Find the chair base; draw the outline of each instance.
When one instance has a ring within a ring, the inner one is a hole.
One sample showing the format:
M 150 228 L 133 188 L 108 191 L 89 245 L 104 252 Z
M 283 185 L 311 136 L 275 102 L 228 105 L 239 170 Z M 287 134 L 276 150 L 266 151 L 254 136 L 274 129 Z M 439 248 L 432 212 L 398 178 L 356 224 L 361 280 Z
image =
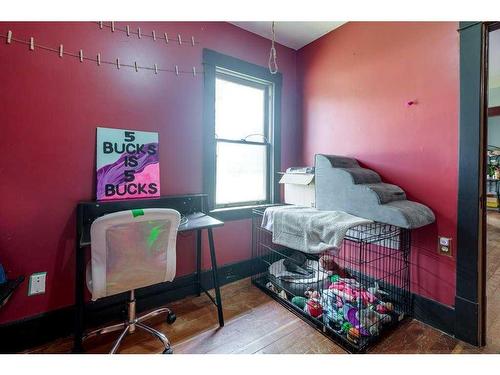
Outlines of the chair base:
M 139 328 L 154 336 L 161 341 L 165 348 L 162 354 L 173 354 L 170 342 L 166 335 L 159 331 L 148 326 L 143 323 L 146 320 L 163 313 L 167 313 L 167 323 L 172 324 L 176 318 L 174 313 L 169 308 L 160 308 L 138 317 L 136 315 L 136 310 L 134 293 L 133 289 L 130 293 L 128 304 L 128 321 L 94 330 L 86 334 L 83 338 L 83 340 L 109 333 L 121 330 L 122 331 L 120 335 L 113 345 L 110 354 L 115 354 L 118 350 L 121 343 L 128 334 L 133 334 L 137 328 Z

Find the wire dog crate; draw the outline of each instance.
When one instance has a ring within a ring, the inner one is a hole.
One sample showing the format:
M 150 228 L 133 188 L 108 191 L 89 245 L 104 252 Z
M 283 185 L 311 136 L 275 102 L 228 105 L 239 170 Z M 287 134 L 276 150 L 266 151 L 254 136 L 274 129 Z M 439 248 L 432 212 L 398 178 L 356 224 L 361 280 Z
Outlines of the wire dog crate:
M 263 210 L 253 210 L 252 257 L 255 266 L 251 282 L 350 352 L 364 352 L 386 331 L 411 314 L 410 271 L 409 263 L 410 247 L 410 230 L 386 224 L 378 223 L 360 225 L 349 230 L 338 253 L 327 252 L 317 255 L 307 254 L 272 243 L 272 232 L 261 227 Z

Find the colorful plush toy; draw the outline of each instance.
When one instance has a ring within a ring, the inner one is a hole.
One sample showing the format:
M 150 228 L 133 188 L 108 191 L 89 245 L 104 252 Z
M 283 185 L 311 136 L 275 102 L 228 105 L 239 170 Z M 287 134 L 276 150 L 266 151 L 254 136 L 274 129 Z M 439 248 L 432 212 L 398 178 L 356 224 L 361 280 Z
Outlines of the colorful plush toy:
M 303 310 L 305 307 L 307 300 L 307 298 L 300 296 L 294 296 L 291 301 L 294 305 Z
M 358 282 L 353 279 L 347 279 L 341 278 L 329 285 L 329 289 L 336 295 L 341 297 L 344 301 L 349 302 L 358 302 L 359 304 L 366 305 L 375 303 L 378 300 L 376 296 L 361 287 Z
M 390 315 L 386 314 L 381 314 L 370 308 L 366 308 L 359 311 L 356 315 L 356 317 L 359 322 L 361 326 L 368 330 L 369 334 L 375 336 L 380 333 L 381 325 L 391 322 L 392 319 Z
M 330 276 L 330 281 L 333 283 L 339 281 L 340 277 L 338 274 L 333 274 L 335 275 Z
M 392 312 L 394 309 L 394 307 L 392 303 L 390 302 L 383 302 L 381 301 L 380 303 L 376 305 L 375 309 L 378 313 L 382 314 L 386 314 Z
M 344 319 L 349 322 L 352 326 L 356 328 L 360 331 L 362 335 L 367 336 L 371 335 L 369 333 L 364 327 L 361 323 L 359 318 L 358 315 L 358 309 L 349 304 L 345 304 L 343 307 L 343 311 Z
M 319 318 L 323 315 L 323 310 L 322 306 L 320 302 L 320 296 L 319 292 L 311 288 L 308 288 L 305 293 L 305 296 L 308 298 L 305 305 L 304 310 L 306 312 L 311 316 L 315 318 Z
M 347 334 L 348 330 L 352 328 L 352 324 L 348 322 L 346 322 L 342 324 L 341 328 L 342 332 L 346 333 Z
M 360 332 L 357 328 L 353 327 L 351 327 L 347 332 L 347 339 L 356 344 L 357 344 L 360 338 Z

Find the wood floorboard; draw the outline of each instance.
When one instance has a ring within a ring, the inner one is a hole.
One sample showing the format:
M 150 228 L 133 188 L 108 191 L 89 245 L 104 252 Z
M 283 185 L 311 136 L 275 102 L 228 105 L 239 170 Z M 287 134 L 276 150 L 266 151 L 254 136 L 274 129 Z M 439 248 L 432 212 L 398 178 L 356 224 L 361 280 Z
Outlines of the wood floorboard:
M 343 349 L 252 285 L 248 278 L 225 286 L 221 288 L 226 325 L 222 328 L 218 327 L 216 310 L 206 296 L 190 297 L 168 304 L 178 317 L 174 325 L 168 325 L 163 315 L 147 322 L 152 327 L 165 333 L 172 342 L 175 353 L 301 353 L 346 353 Z M 368 352 L 378 353 L 500 353 L 500 213 L 489 211 L 488 216 L 487 292 L 488 304 L 488 324 L 487 345 L 482 348 L 477 348 L 459 341 L 433 328 L 415 320 L 407 321 L 384 337 Z M 120 353 L 159 353 L 163 350 L 161 342 L 140 330 L 126 338 L 121 347 Z M 70 353 L 72 344 L 70 337 L 59 339 L 40 347 L 31 349 L 28 353 Z M 108 353 L 118 333 L 87 341 L 85 345 L 86 351 L 90 353 Z

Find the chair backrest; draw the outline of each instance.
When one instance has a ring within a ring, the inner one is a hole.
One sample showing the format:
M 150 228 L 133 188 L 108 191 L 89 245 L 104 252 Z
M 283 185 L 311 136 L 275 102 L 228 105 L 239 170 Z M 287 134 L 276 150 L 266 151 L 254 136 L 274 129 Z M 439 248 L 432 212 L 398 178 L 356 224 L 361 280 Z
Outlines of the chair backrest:
M 91 284 L 92 300 L 159 283 L 174 280 L 176 269 L 176 241 L 180 218 L 179 212 L 172 209 L 153 209 L 145 209 L 121 211 L 103 216 L 95 220 L 91 226 L 91 270 L 92 280 Z

